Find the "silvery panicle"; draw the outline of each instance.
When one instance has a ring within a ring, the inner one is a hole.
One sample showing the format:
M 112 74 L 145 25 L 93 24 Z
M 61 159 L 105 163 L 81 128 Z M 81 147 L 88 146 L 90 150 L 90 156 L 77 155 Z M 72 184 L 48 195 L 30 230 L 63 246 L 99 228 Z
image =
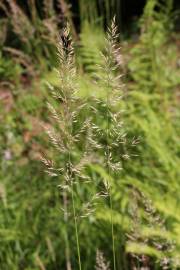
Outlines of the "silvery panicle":
M 112 239 L 113 261 L 113 269 L 116 270 L 115 243 L 113 212 L 113 201 L 112 197 L 113 189 L 112 190 L 113 184 L 110 179 L 113 179 L 122 169 L 122 161 L 132 158 L 130 152 L 126 150 L 135 146 L 139 142 L 138 138 L 129 139 L 125 130 L 123 119 L 123 111 L 121 108 L 121 102 L 125 94 L 125 86 L 123 83 L 122 76 L 123 76 L 121 67 L 123 59 L 121 55 L 120 48 L 118 42 L 119 36 L 115 22 L 115 18 L 113 18 L 111 25 L 107 32 L 107 36 L 105 41 L 106 45 L 104 53 L 102 53 L 102 63 L 99 67 L 99 74 L 95 75 L 96 81 L 99 86 L 99 89 L 103 89 L 102 97 L 100 98 L 94 97 L 96 108 L 100 108 L 98 117 L 101 118 L 101 121 L 95 120 L 99 123 L 94 123 L 94 128 L 97 132 L 97 140 L 100 145 L 100 151 L 99 166 L 103 167 L 106 172 L 107 178 L 106 176 L 102 179 L 107 195 L 108 194 L 111 213 L 111 231 Z
M 93 149 L 98 148 L 99 146 L 94 138 L 94 134 L 91 116 L 88 115 L 88 106 L 86 100 L 79 97 L 78 94 L 78 89 L 76 81 L 76 70 L 73 45 L 70 35 L 69 27 L 67 26 L 62 33 L 58 47 L 59 66 L 61 67 L 57 70 L 60 84 L 58 88 L 48 84 L 53 100 L 53 101 L 46 103 L 53 120 L 53 124 L 46 125 L 45 128 L 51 142 L 58 154 L 52 160 L 43 156 L 42 161 L 46 167 L 46 172 L 51 176 L 60 178 L 60 182 L 58 186 L 60 188 L 63 200 L 63 207 L 61 207 L 64 213 L 64 218 L 67 228 L 69 219 L 73 217 L 74 222 L 79 268 L 82 269 L 81 262 L 78 226 L 80 217 L 86 217 L 93 213 L 95 209 L 96 201 L 99 197 L 104 196 L 104 194 L 98 193 L 92 195 L 88 202 L 82 202 L 82 206 L 77 205 L 76 202 L 79 198 L 76 186 L 85 184 L 90 182 L 90 178 L 86 172 L 86 167 L 93 161 Z M 69 236 L 67 232 L 65 236 L 66 250 L 66 262 L 69 269 L 71 270 L 69 240 Z

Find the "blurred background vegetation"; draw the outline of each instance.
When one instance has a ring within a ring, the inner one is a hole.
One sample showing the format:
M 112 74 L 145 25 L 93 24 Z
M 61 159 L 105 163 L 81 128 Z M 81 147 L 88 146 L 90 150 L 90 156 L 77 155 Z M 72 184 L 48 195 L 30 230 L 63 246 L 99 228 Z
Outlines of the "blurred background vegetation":
M 46 124 L 52 125 L 47 110 L 46 102 L 49 98 L 49 92 L 46 85 L 46 81 L 58 87 L 58 78 L 54 68 L 58 67 L 57 46 L 62 29 L 67 20 L 70 25 L 75 47 L 78 80 L 81 96 L 91 99 L 92 94 L 99 94 L 94 82 L 94 75 L 101 60 L 99 51 L 104 49 L 105 32 L 115 14 L 120 33 L 123 79 L 125 83 L 126 97 L 121 105 L 124 112 L 124 119 L 126 131 L 131 138 L 139 136 L 140 140 L 136 150 L 136 156 L 123 164 L 123 170 L 112 179 L 112 187 L 116 244 L 116 253 L 118 269 L 139 269 L 144 266 L 148 269 L 179 269 L 180 265 L 180 196 L 180 145 L 179 141 L 180 123 L 179 119 L 180 115 L 180 40 L 179 1 L 167 0 L 128 1 L 122 0 L 27 0 L 0 0 L 0 166 L 0 270 L 33 270 L 38 269 L 45 270 L 66 269 L 67 259 L 64 252 L 66 248 L 64 238 L 67 228 L 61 209 L 61 197 L 57 187 L 59 183 L 57 178 L 50 178 L 45 173 L 38 156 L 47 151 L 52 156 L 52 150 L 42 128 Z M 112 252 L 110 228 L 110 209 L 105 199 L 98 207 L 96 213 L 81 222 L 79 230 L 83 269 L 94 269 L 97 249 L 103 250 L 107 260 L 112 261 Z M 70 218 L 68 226 L 70 257 L 72 269 L 78 269 L 77 264 L 73 223 Z M 108 174 L 102 167 L 90 166 L 87 174 L 96 181 Z M 87 189 L 81 187 L 75 203 L 80 204 L 81 199 L 91 193 L 95 186 Z M 138 268 L 133 265 L 133 258 L 141 255 Z

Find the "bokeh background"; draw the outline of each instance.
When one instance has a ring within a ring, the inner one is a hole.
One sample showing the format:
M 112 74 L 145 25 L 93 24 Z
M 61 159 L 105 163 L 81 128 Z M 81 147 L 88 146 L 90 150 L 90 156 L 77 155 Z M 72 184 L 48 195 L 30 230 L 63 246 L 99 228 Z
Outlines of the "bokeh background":
M 100 51 L 104 50 L 104 40 L 107 28 L 110 24 L 112 18 L 115 14 L 120 35 L 119 42 L 121 46 L 121 69 L 125 85 L 126 97 L 121 106 L 124 111 L 123 119 L 128 136 L 141 138 L 136 148 L 137 155 L 123 164 L 123 170 L 113 178 L 113 195 L 117 266 L 118 269 L 179 269 L 180 239 L 180 145 L 179 141 L 180 121 L 180 38 L 180 4 L 178 0 L 150 0 L 144 1 L 119 0 L 0 0 L 0 201 L 0 270 L 37 270 L 78 269 L 73 222 L 70 218 L 67 223 L 61 210 L 62 197 L 58 188 L 59 178 L 47 176 L 39 158 L 42 153 L 53 155 L 52 148 L 42 126 L 52 124 L 45 102 L 51 98 L 46 81 L 57 87 L 59 83 L 57 73 L 54 68 L 58 68 L 57 46 L 63 28 L 68 20 L 70 26 L 75 48 L 77 77 L 81 97 L 91 98 L 92 92 L 101 98 L 94 83 L 94 74 L 98 72 L 97 66 L 101 61 Z M 110 211 L 108 202 L 104 199 L 93 214 L 79 223 L 79 235 L 83 269 L 95 269 L 97 249 L 101 250 L 108 261 L 112 262 Z M 88 173 L 94 181 L 103 177 L 107 173 L 102 167 L 90 166 Z M 81 199 L 94 191 L 95 186 L 86 188 L 80 187 L 76 202 L 80 207 Z M 67 244 L 63 238 L 68 231 L 69 257 L 66 256 Z

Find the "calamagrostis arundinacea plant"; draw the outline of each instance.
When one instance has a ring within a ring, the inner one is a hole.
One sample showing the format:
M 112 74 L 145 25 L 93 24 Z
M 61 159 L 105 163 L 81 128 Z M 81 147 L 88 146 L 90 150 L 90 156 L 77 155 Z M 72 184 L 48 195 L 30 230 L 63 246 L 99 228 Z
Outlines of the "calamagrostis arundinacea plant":
M 23 42 L 28 44 L 29 42 L 29 38 L 34 36 L 34 28 L 31 23 L 30 21 L 23 11 L 16 2 L 16 1 L 7 0 L 7 2 L 9 5 L 9 18 L 11 21 L 13 28 L 14 31 L 19 37 L 22 41 Z
M 157 261 L 162 269 L 169 269 L 174 264 L 172 257 L 175 243 L 171 240 L 166 238 L 167 234 L 165 223 L 157 211 L 153 206 L 152 201 L 148 199 L 146 195 L 138 189 L 133 188 L 132 198 L 130 212 L 132 223 L 131 231 L 127 234 L 128 240 L 127 244 L 128 248 L 135 250 L 130 252 L 131 264 L 134 267 L 138 267 L 139 263 L 146 269 L 150 269 L 150 256 L 143 252 L 139 253 L 138 247 L 144 246 L 144 252 L 148 246 L 154 251 L 154 253 L 158 255 L 158 259 Z M 143 233 L 145 228 L 146 233 Z M 133 244 L 135 244 L 134 249 Z
M 119 63 L 115 61 L 115 57 L 119 57 L 119 49 L 116 44 L 117 36 L 117 28 L 115 25 L 115 20 L 113 19 L 110 29 L 108 29 L 105 52 L 106 53 L 102 54 L 103 62 L 102 66 L 100 66 L 100 74 L 99 80 L 106 92 L 105 101 L 96 101 L 99 103 L 105 108 L 104 122 L 106 123 L 106 127 L 97 129 L 100 135 L 101 133 L 102 140 L 107 143 L 101 145 L 104 152 L 104 160 L 102 163 L 106 169 L 109 176 L 113 172 L 121 170 L 121 162 L 114 157 L 113 151 L 117 149 L 121 143 L 124 143 L 125 136 L 119 131 L 122 125 L 122 121 L 120 118 L 120 112 L 118 112 L 116 107 L 122 97 L 122 85 L 120 81 L 121 75 L 117 75 L 117 71 L 119 67 Z M 114 270 L 116 269 L 115 247 L 114 230 L 113 214 L 112 189 L 112 183 L 109 183 L 109 179 L 104 179 L 104 182 L 109 198 L 111 213 L 111 230 L 112 240 L 113 258 L 113 262 Z
M 105 51 L 102 55 L 103 64 L 100 67 L 100 76 L 98 76 L 98 80 L 104 91 L 105 88 L 105 98 L 97 101 L 102 108 L 103 114 L 101 115 L 103 120 L 104 125 L 102 126 L 98 125 L 97 129 L 98 131 L 98 139 L 100 140 L 103 151 L 100 157 L 104 156 L 103 161 L 102 159 L 100 165 L 104 167 L 108 175 L 115 176 L 121 170 L 122 166 L 121 164 L 123 159 L 129 159 L 130 155 L 125 151 L 127 145 L 135 146 L 139 140 L 133 139 L 131 142 L 127 139 L 124 126 L 122 119 L 122 110 L 120 110 L 120 102 L 123 96 L 123 88 L 121 66 L 122 58 L 120 52 L 120 48 L 117 41 L 119 36 L 117 32 L 117 27 L 115 23 L 115 17 L 112 21 L 111 27 L 108 30 L 107 34 Z M 107 179 L 104 179 L 104 183 L 107 190 L 111 212 L 111 230 L 112 240 L 113 258 L 113 262 L 114 270 L 116 269 L 115 242 L 113 212 L 112 187 L 112 183 L 108 180 L 111 178 Z
M 98 270 L 110 270 L 109 263 L 110 262 L 107 262 L 105 258 L 103 253 L 101 251 L 97 250 L 96 257 L 96 265 L 95 269 Z
M 41 159 L 46 166 L 48 174 L 52 176 L 58 176 L 61 180 L 59 187 L 63 194 L 64 214 L 64 218 L 68 227 L 67 220 L 71 215 L 73 216 L 75 231 L 77 251 L 79 267 L 80 270 L 82 269 L 81 262 L 79 238 L 78 228 L 79 218 L 86 217 L 93 212 L 95 203 L 101 194 L 94 194 L 89 202 L 81 204 L 81 209 L 77 209 L 76 202 L 77 195 L 76 192 L 76 185 L 81 182 L 81 184 L 89 182 L 89 178 L 85 171 L 86 166 L 90 163 L 92 157 L 91 153 L 93 148 L 98 148 L 98 145 L 94 139 L 93 132 L 93 127 L 91 123 L 91 119 L 86 114 L 86 102 L 78 97 L 78 92 L 76 82 L 76 70 L 74 60 L 74 52 L 69 32 L 69 28 L 67 26 L 62 33 L 58 49 L 58 53 L 60 62 L 59 77 L 60 82 L 58 90 L 53 87 L 54 86 L 49 85 L 52 95 L 56 99 L 59 106 L 57 109 L 50 103 L 48 103 L 48 107 L 55 122 L 54 127 L 56 128 L 50 127 L 46 128 L 50 140 L 55 148 L 60 154 L 60 166 L 56 166 L 54 161 L 44 158 Z M 67 247 L 66 257 L 67 265 L 70 265 L 69 251 L 69 247 Z M 66 235 L 66 246 L 69 246 L 68 235 Z M 68 270 L 72 267 L 67 267 Z
M 64 217 L 67 226 L 68 212 L 68 204 L 69 192 L 71 197 L 72 209 L 74 222 L 79 268 L 81 270 L 81 263 L 77 217 L 74 194 L 74 185 L 81 173 L 81 168 L 77 170 L 78 164 L 74 163 L 74 149 L 79 136 L 79 132 L 83 133 L 85 128 L 85 124 L 78 133 L 74 133 L 74 127 L 76 124 L 79 112 L 83 106 L 83 104 L 78 104 L 78 101 L 76 97 L 76 92 L 75 79 L 76 73 L 74 61 L 74 53 L 71 39 L 69 35 L 69 30 L 67 27 L 63 32 L 59 44 L 58 53 L 60 64 L 59 74 L 60 86 L 58 90 L 51 86 L 49 86 L 53 96 L 58 102 L 60 106 L 58 111 L 48 102 L 48 107 L 58 127 L 58 132 L 53 128 L 47 128 L 47 132 L 52 143 L 62 156 L 60 168 L 55 168 L 53 162 L 43 158 L 43 161 L 47 168 L 47 172 L 52 176 L 60 175 L 61 179 L 61 183 L 59 186 L 63 194 L 63 205 Z M 66 261 L 67 269 L 71 269 L 69 250 L 69 245 L 68 236 L 67 233 L 65 238 L 66 246 Z M 81 159 L 78 163 L 82 163 Z

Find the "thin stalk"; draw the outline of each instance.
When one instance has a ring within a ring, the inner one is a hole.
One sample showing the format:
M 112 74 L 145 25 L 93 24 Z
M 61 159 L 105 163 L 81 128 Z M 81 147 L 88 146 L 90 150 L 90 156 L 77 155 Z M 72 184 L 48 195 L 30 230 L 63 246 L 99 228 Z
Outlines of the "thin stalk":
M 112 193 L 111 182 L 109 185 L 109 198 L 110 202 L 111 218 L 111 233 L 112 241 L 113 257 L 113 269 L 116 270 L 116 262 L 115 249 L 114 232 L 114 231 L 113 212 L 112 214 L 113 210 L 112 195 Z M 108 142 L 109 140 L 109 90 L 108 88 L 106 103 L 107 105 L 107 128 L 106 132 L 107 146 L 107 161 L 108 177 L 110 174 L 110 166 L 109 168 L 110 154 Z M 108 83 L 108 87 L 109 89 L 109 81 Z
M 68 210 L 67 207 L 68 209 L 67 202 L 67 195 L 65 190 L 63 193 L 63 201 L 64 211 L 65 209 L 64 214 L 64 220 L 66 225 L 65 238 L 65 242 L 66 246 L 65 250 L 66 262 L 66 270 L 70 270 L 72 269 L 71 266 L 70 256 L 69 241 L 67 226 L 68 222 L 68 213 L 67 215 Z
M 115 248 L 115 244 L 114 233 L 114 229 L 113 214 L 112 212 L 113 210 L 112 196 L 111 193 L 111 188 L 110 186 L 109 195 L 110 202 L 111 216 L 111 230 L 112 240 L 113 256 L 113 262 L 114 270 L 116 270 L 116 263 Z
M 71 196 L 72 200 L 73 214 L 74 224 L 75 228 L 76 244 L 77 249 L 78 259 L 79 270 L 83 269 L 82 268 L 81 265 L 81 261 L 80 250 L 79 241 L 78 228 L 76 212 L 74 196 L 73 180 L 72 178 L 71 161 L 71 153 L 69 148 L 69 154 L 68 152 L 69 156 L 68 158 L 69 160 L 69 175 L 71 183 Z M 69 119 L 66 119 L 69 120 L 69 123 L 72 123 L 72 119 L 70 112 L 70 109 L 68 105 L 68 113 Z M 72 135 L 72 124 L 70 126 L 70 132 Z M 67 125 L 68 125 L 68 121 L 67 120 Z M 66 96 L 66 100 L 67 102 L 67 98 Z
M 79 243 L 78 229 L 77 222 L 76 212 L 75 205 L 74 197 L 73 182 L 71 185 L 71 195 L 72 199 L 73 213 L 74 222 L 75 228 L 76 242 L 77 250 L 78 258 L 79 270 L 81 270 L 82 269 L 81 264 L 80 248 Z

